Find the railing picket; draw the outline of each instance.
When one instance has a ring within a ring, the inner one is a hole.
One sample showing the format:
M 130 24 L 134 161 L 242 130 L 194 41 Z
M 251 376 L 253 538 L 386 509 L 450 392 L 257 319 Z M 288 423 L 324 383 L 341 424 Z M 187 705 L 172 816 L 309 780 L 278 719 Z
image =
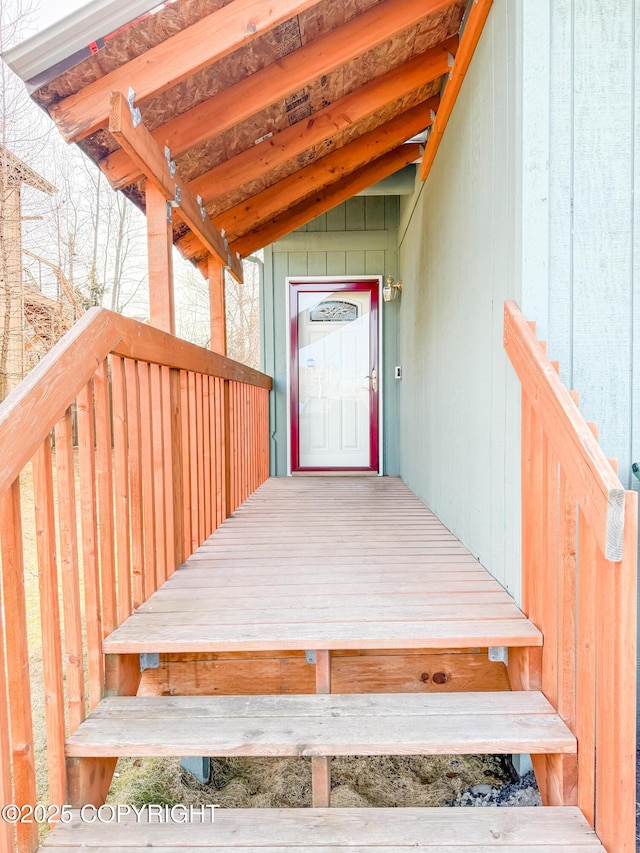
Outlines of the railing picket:
M 595 807 L 595 673 L 596 615 L 595 610 L 597 545 L 581 510 L 578 517 L 577 639 L 576 688 L 576 733 L 580 747 L 580 768 L 578 794 L 579 806 L 591 824 L 594 825 Z
M 138 372 L 140 408 L 141 454 L 143 529 L 144 569 L 144 599 L 148 598 L 157 589 L 156 558 L 156 523 L 155 519 L 156 511 L 154 495 L 153 427 L 152 420 L 150 366 L 144 362 L 138 362 Z
M 543 538 L 540 534 L 544 524 L 544 503 L 543 482 L 544 478 L 543 439 L 543 429 L 536 414 L 532 409 L 529 437 L 529 452 L 530 456 L 529 477 L 530 501 L 528 518 L 523 520 L 527 533 L 527 540 L 523 540 L 523 551 L 526 555 L 529 568 L 529 599 L 527 615 L 539 628 L 543 619 L 543 605 L 541 599 L 542 590 L 538 574 L 545 558 Z
M 113 449 L 115 480 L 115 518 L 117 566 L 117 601 L 118 625 L 122 623 L 132 613 L 131 567 L 130 502 L 128 461 L 129 451 L 127 429 L 127 397 L 124 360 L 116 355 L 111 357 L 113 425 Z
M 82 536 L 82 551 L 85 609 L 89 706 L 90 710 L 94 709 L 102 697 L 102 688 L 104 676 L 104 660 L 101 649 L 103 636 L 98 548 L 94 412 L 93 383 L 89 382 L 78 394 L 77 401 L 80 512 Z
M 151 364 L 150 369 L 151 403 L 152 439 L 153 457 L 153 494 L 155 518 L 155 550 L 156 572 L 156 588 L 166 581 L 167 576 L 166 553 L 166 509 L 165 500 L 164 455 L 161 371 L 159 365 Z
M 195 551 L 200 545 L 199 536 L 199 506 L 198 483 L 198 466 L 197 431 L 196 375 L 190 371 L 188 378 L 189 422 L 189 434 L 188 438 L 190 461 L 190 484 L 191 492 L 190 496 L 191 516 L 190 526 L 191 532 L 191 552 Z
M 212 520 L 212 507 L 211 494 L 212 490 L 211 443 L 211 406 L 209 377 L 205 375 L 202 379 L 203 411 L 203 457 L 202 461 L 203 483 L 204 534 L 206 540 L 211 534 L 213 529 Z
M 242 440 L 243 478 L 241 501 L 245 500 L 249 493 L 249 481 L 250 477 L 248 453 L 250 448 L 249 441 L 250 435 L 248 431 L 248 388 L 244 385 L 240 385 L 239 390 L 241 398 L 241 418 L 240 425 Z
M 57 806 L 66 802 L 64 690 L 62 664 L 62 649 L 58 585 L 51 441 L 48 435 L 33 460 L 34 495 L 41 618 L 43 674 L 48 775 L 48 797 L 50 803 Z
M 174 511 L 173 453 L 173 430 L 171 400 L 171 380 L 169 368 L 161 365 L 162 412 L 163 462 L 164 488 L 165 550 L 166 577 L 170 576 L 176 568 L 176 557 Z
M 531 518 L 533 497 L 531 488 L 523 488 L 521 504 L 522 546 L 522 582 L 521 605 L 524 613 L 529 616 L 532 597 L 532 580 L 534 569 L 532 561 L 532 538 L 534 534 Z M 532 454 L 532 441 L 531 434 L 533 413 L 531 405 L 524 388 L 522 391 L 521 410 L 521 481 L 524 485 L 531 483 Z
M 226 485 L 225 437 L 224 394 L 224 380 L 218 377 L 213 378 L 215 403 L 215 454 L 216 476 L 216 528 L 220 526 L 226 517 Z
M 0 499 L 0 540 L 2 551 L 2 595 L 5 602 L 11 602 L 11 607 L 5 607 L 5 632 L 0 638 L 5 637 L 6 659 L 6 678 L 8 686 L 8 700 L 11 719 L 11 746 L 1 755 L 11 755 L 13 768 L 14 795 L 1 802 L 6 803 L 15 802 L 19 805 L 28 805 L 36 802 L 36 779 L 32 738 L 32 715 L 26 602 L 24 582 L 23 541 L 20 483 L 18 478 Z M 17 827 L 18 848 L 21 853 L 29 853 L 37 847 L 37 826 L 19 823 Z M 11 766 L 9 761 L 1 761 L 3 767 L 8 774 Z M 1 700 L 2 713 L 6 713 L 6 704 Z M 0 662 L 4 670 L 4 657 Z M 2 619 L 2 612 L 0 608 L 0 624 Z M 0 721 L 0 725 L 4 731 L 4 724 Z M 0 684 L 5 684 L 4 676 Z
M 190 434 L 190 419 L 191 415 L 189 402 L 189 387 L 187 371 L 181 370 L 179 375 L 180 391 L 180 406 L 182 446 L 181 450 L 183 523 L 183 550 L 184 556 L 191 552 L 192 535 L 191 528 L 192 519 L 191 500 L 191 457 Z
M 202 544 L 205 538 L 205 518 L 204 495 L 204 472 L 201 462 L 204 456 L 203 402 L 203 379 L 202 374 L 196 373 L 195 379 L 196 421 L 196 456 L 198 461 L 197 470 L 197 489 L 198 509 L 197 518 L 198 540 L 198 545 Z
M 9 725 L 9 708 L 3 691 L 0 695 L 0 754 L 8 757 L 12 752 L 12 746 Z M 5 760 L 0 763 L 0 803 L 5 804 L 15 802 L 19 804 L 20 800 L 13 794 L 11 772 L 11 764 L 9 760 Z M 5 666 L 4 624 L 4 613 L 2 592 L 0 589 L 0 685 L 3 690 L 7 681 L 7 672 Z M 9 853 L 14 847 L 14 826 L 7 821 L 0 821 L 0 849 Z M 18 853 L 34 853 L 38 846 L 37 827 L 31 825 L 28 829 L 28 834 L 25 839 L 24 833 L 18 844 Z M 35 802 L 35 791 L 34 798 L 31 802 Z M 20 830 L 20 824 L 16 829 Z
M 75 472 L 73 448 L 73 435 L 72 414 L 70 408 L 55 428 L 55 451 L 58 518 L 60 546 L 60 565 L 62 581 L 62 590 L 66 680 L 69 734 L 73 734 L 85 717 L 84 668 L 77 527 Z
M 576 627 L 576 500 L 567 480 L 566 473 L 561 469 L 560 473 L 559 514 L 561 522 L 560 541 L 560 563 L 558 575 L 559 588 L 558 593 L 558 634 L 560 643 L 558 682 L 558 712 L 569 727 L 575 734 L 576 648 L 575 631 Z
M 97 370 L 94 379 L 95 412 L 96 426 L 96 472 L 98 511 L 98 522 L 100 553 L 100 567 L 102 606 L 102 628 L 105 637 L 113 631 L 117 624 L 117 612 L 114 519 L 112 435 L 111 426 L 108 365 L 106 359 Z
M 173 570 L 183 563 L 188 555 L 185 553 L 184 522 L 183 509 L 184 505 L 183 480 L 183 470 L 184 464 L 183 445 L 181 379 L 179 370 L 171 369 L 169 373 L 169 380 L 170 458 L 170 474 L 172 486 L 172 492 L 173 558 L 171 566 Z
M 552 447 L 545 436 L 543 440 L 543 492 L 544 496 L 543 519 L 544 545 L 543 562 L 540 568 L 542 601 L 541 608 L 543 615 L 543 630 L 545 639 L 542 652 L 542 690 L 553 706 L 557 708 L 558 696 L 558 619 L 559 511 L 559 491 L 557 458 Z
M 132 602 L 135 609 L 145 601 L 144 574 L 144 534 L 143 511 L 142 462 L 140 402 L 139 383 L 137 363 L 130 359 L 125 359 L 127 407 L 127 431 L 129 446 L 129 486 L 131 537 L 131 564 Z

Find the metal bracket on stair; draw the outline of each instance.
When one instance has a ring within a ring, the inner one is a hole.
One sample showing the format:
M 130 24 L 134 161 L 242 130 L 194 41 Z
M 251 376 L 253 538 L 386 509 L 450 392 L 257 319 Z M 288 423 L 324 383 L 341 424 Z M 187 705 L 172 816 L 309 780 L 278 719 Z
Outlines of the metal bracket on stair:
M 316 650 L 305 650 L 305 659 L 307 664 L 316 665 Z
M 186 772 L 193 776 L 196 780 L 202 784 L 208 784 L 210 780 L 211 768 L 210 757 L 189 756 L 180 759 L 180 767 Z
M 508 666 L 508 647 L 502 646 L 497 647 L 488 647 L 488 657 L 490 661 L 495 662 L 501 662 Z
M 140 653 L 140 672 L 143 672 L 148 669 L 156 669 L 160 667 L 159 653 Z

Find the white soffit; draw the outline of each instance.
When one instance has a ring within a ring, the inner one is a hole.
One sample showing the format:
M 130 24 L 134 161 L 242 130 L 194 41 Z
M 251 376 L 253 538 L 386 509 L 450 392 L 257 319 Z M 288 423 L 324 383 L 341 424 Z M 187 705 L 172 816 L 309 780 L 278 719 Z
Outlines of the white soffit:
M 160 0 L 93 0 L 89 3 L 33 36 L 2 53 L 2 57 L 9 66 L 24 82 L 33 81 L 44 72 L 87 48 L 92 43 L 106 36 L 140 16 L 165 4 Z

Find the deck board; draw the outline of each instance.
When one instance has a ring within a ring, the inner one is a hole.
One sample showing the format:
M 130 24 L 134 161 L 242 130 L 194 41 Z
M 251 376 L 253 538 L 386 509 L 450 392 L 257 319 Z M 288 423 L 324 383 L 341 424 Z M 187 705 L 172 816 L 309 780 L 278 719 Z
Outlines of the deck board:
M 81 849 L 95 853 L 139 853 L 153 849 L 176 853 L 190 849 L 223 850 L 250 850 L 254 853 L 281 853 L 284 849 L 297 853 L 399 853 L 410 850 L 438 851 L 442 853 L 560 853 L 604 853 L 604 849 L 577 808 L 510 808 L 474 809 L 441 808 L 317 809 L 216 809 L 213 824 L 207 820 L 186 824 L 129 819 L 108 823 L 81 823 L 77 818 L 67 824 L 59 824 L 45 841 L 43 849 L 66 853 Z
M 524 617 L 511 598 L 432 512 L 398 478 L 272 478 L 259 488 L 137 612 L 104 641 L 105 652 L 193 652 L 325 649 L 463 648 L 493 645 L 521 646 L 542 644 L 540 634 Z

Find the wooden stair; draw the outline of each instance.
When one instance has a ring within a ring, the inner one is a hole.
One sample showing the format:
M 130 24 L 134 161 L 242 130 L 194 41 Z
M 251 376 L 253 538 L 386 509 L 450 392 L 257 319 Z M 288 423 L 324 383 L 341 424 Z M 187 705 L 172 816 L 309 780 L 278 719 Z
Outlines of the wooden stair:
M 77 818 L 57 828 L 45 841 L 44 848 L 55 853 L 76 853 L 80 849 L 94 853 L 147 853 L 151 850 L 160 850 L 164 853 L 183 853 L 189 849 L 223 853 L 230 851 L 249 851 L 255 853 L 402 853 L 419 850 L 447 853 L 580 853 L 604 853 L 604 849 L 578 808 L 467 808 L 287 809 L 216 809 L 213 824 L 208 820 L 194 821 L 187 826 L 177 823 L 130 819 L 106 824 L 80 822 Z
M 68 757 L 105 756 L 269 756 L 404 755 L 526 753 L 576 753 L 576 739 L 540 692 L 487 693 L 302 695 L 286 696 L 144 697 L 113 697 L 104 699 L 67 742 Z
M 273 695 L 108 695 L 66 742 L 68 768 L 90 780 L 124 756 L 305 756 L 311 759 L 313 809 L 218 809 L 214 821 L 194 819 L 189 824 L 127 818 L 116 824 L 75 820 L 55 828 L 43 845 L 58 852 L 135 853 L 157 849 L 170 853 L 197 850 L 262 853 L 392 853 L 419 849 L 453 853 L 593 853 L 605 851 L 570 795 L 556 808 L 317 808 L 329 805 L 331 756 L 528 753 L 566 768 L 569 781 L 575 768 L 577 741 L 542 693 L 535 690 L 484 692 L 385 692 L 385 679 L 367 692 L 332 693 L 332 650 L 485 649 L 491 646 L 511 647 L 516 670 L 524 659 L 538 660 L 543 637 L 508 595 L 404 485 L 389 478 L 362 478 L 340 483 L 271 481 L 259 489 L 154 595 L 104 641 L 103 650 L 132 677 L 123 693 L 137 691 L 138 653 L 193 654 L 315 652 L 315 694 Z M 379 529 L 392 508 L 394 532 Z M 326 551 L 326 519 L 331 519 L 332 546 Z

